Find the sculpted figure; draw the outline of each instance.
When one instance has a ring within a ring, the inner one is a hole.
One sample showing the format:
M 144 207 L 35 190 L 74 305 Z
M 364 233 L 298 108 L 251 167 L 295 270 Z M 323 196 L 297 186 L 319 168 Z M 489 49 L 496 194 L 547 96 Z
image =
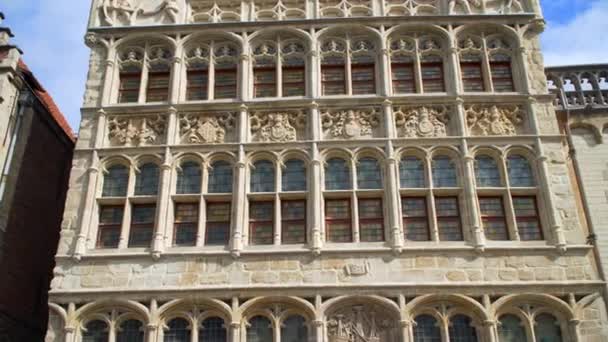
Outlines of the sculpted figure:
M 163 2 L 155 9 L 151 11 L 147 12 L 142 9 L 141 14 L 145 16 L 152 16 L 161 13 L 167 17 L 171 23 L 176 23 L 178 19 L 177 16 L 179 11 L 179 7 L 177 1 L 178 0 L 163 0 Z
M 520 0 L 504 0 L 505 2 L 501 10 L 502 13 L 521 12 L 525 11 L 524 10 Z
M 136 8 L 134 8 L 129 0 L 105 0 L 102 7 L 104 18 L 109 25 L 114 25 L 116 20 L 129 24 L 132 22 L 132 18 L 136 11 Z
M 467 14 L 471 13 L 471 5 L 478 7 L 481 5 L 481 0 L 449 0 L 449 11 L 450 13 L 454 13 L 454 8 L 455 10 L 456 5 L 460 5 L 464 10 Z

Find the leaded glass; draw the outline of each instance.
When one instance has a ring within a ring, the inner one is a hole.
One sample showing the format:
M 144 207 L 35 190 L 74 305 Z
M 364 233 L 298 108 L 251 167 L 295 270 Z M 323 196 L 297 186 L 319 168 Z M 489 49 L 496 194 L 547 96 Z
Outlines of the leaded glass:
M 415 197 L 413 198 L 409 197 L 407 198 L 402 198 L 402 214 L 406 240 L 415 241 L 430 241 L 430 236 L 426 203 L 426 199 L 423 197 Z
M 501 181 L 500 172 L 497 165 L 496 161 L 492 157 L 484 155 L 476 156 L 475 165 L 475 170 L 477 185 L 479 187 L 497 187 L 501 186 Z
M 129 237 L 129 247 L 150 247 L 154 230 L 156 208 L 156 204 L 133 205 L 132 211 L 130 232 Z
M 488 240 L 508 240 L 509 238 L 505 217 L 502 198 L 498 197 L 480 197 L 479 200 L 480 211 L 485 235 Z
M 253 245 L 271 245 L 274 241 L 274 202 L 251 202 L 249 207 L 250 227 L 250 243 Z
M 333 158 L 328 160 L 326 165 L 325 172 L 325 184 L 326 190 L 344 190 L 351 189 L 352 187 L 350 169 L 347 164 L 343 159 L 337 158 Z
M 305 319 L 300 316 L 289 316 L 283 323 L 281 329 L 281 342 L 308 342 L 308 331 Z
M 281 214 L 282 221 L 281 225 L 282 229 L 282 240 L 283 244 L 295 244 L 306 243 L 306 200 L 293 200 L 291 201 L 282 201 L 281 204 L 282 210 Z
M 516 218 L 517 227 L 519 232 L 520 239 L 525 241 L 534 240 L 543 240 L 542 230 L 535 197 L 513 197 L 513 205 Z
M 522 156 L 518 155 L 512 155 L 508 157 L 507 164 L 510 186 L 513 187 L 531 187 L 535 185 L 535 182 L 531 167 L 527 159 Z
M 100 248 L 117 248 L 120 240 L 121 227 L 123 218 L 124 210 L 124 206 L 101 206 L 99 212 L 99 221 L 97 247 Z
M 282 191 L 305 191 L 307 188 L 306 171 L 305 164 L 302 160 L 292 159 L 285 162 L 285 167 L 282 173 Z
M 450 338 L 450 342 L 476 342 L 478 341 L 475 327 L 472 326 L 472 321 L 470 317 L 463 315 L 455 315 L 450 319 L 449 334 Z
M 230 237 L 231 207 L 231 203 L 219 203 L 209 202 L 207 205 L 206 239 L 206 245 L 224 245 L 228 244 Z
M 199 164 L 194 162 L 186 162 L 181 165 L 181 169 L 178 173 L 177 182 L 177 194 L 196 194 L 200 193 L 201 189 L 201 169 Z
M 274 164 L 269 161 L 257 161 L 253 166 L 251 173 L 251 192 L 275 192 L 275 173 Z
M 382 199 L 359 199 L 358 204 L 360 239 L 363 242 L 377 242 L 384 241 L 384 225 Z
M 352 228 L 350 200 L 346 199 L 339 199 L 335 200 L 325 200 L 325 212 L 326 222 L 327 240 L 330 242 L 352 242 Z
M 454 197 L 436 197 L 435 202 L 437 221 L 437 225 L 440 241 L 463 241 L 463 236 L 460 217 L 458 199 Z
M 144 327 L 142 322 L 137 320 L 127 320 L 121 324 L 117 332 L 117 336 L 116 341 L 119 342 L 144 342 Z
M 513 315 L 503 315 L 499 320 L 498 328 L 499 342 L 516 342 L 527 341 L 526 332 L 521 320 L 517 316 Z
M 424 164 L 422 160 L 416 157 L 410 156 L 401 160 L 400 165 L 400 180 L 401 188 L 425 188 Z
M 453 162 L 449 157 L 445 156 L 434 157 L 432 164 L 433 183 L 434 187 L 438 188 L 449 187 L 457 187 L 457 175 L 455 166 Z
M 179 203 L 175 205 L 175 212 L 174 241 L 174 245 L 179 246 L 194 246 L 196 242 L 196 237 L 198 229 L 199 211 L 199 203 Z
M 273 333 L 272 324 L 268 318 L 260 316 L 257 316 L 249 319 L 249 326 L 247 330 L 247 342 L 273 342 Z
M 380 167 L 377 160 L 373 158 L 368 157 L 359 159 L 357 167 L 357 184 L 359 189 L 382 189 L 382 173 Z
M 159 177 L 159 169 L 157 165 L 153 163 L 147 163 L 140 167 L 139 172 L 136 177 L 135 191 L 135 195 L 157 195 L 158 191 Z
M 233 171 L 232 166 L 227 162 L 223 161 L 220 161 L 213 163 L 209 172 L 208 193 L 231 193 L 233 184 Z
M 224 320 L 218 317 L 213 317 L 205 319 L 202 323 L 199 331 L 199 342 L 227 342 L 227 334 L 225 325 Z
M 190 326 L 189 322 L 182 318 L 175 318 L 167 324 L 168 329 L 164 333 L 164 342 L 191 342 L 191 333 Z
M 561 328 L 556 318 L 550 314 L 541 314 L 536 317 L 535 322 L 534 329 L 536 338 L 536 342 L 563 342 Z
M 415 323 L 413 332 L 414 336 L 414 342 L 441 342 L 441 335 L 437 320 L 433 316 L 427 315 L 420 315 L 415 318 Z
M 127 188 L 128 184 L 129 172 L 128 168 L 122 165 L 114 165 L 107 169 L 107 172 L 104 177 L 104 182 L 103 187 L 102 196 L 107 197 L 123 197 L 127 195 Z
M 85 328 L 83 329 L 82 336 L 82 342 L 107 342 L 109 337 L 108 326 L 106 323 L 100 320 L 95 320 L 86 324 Z

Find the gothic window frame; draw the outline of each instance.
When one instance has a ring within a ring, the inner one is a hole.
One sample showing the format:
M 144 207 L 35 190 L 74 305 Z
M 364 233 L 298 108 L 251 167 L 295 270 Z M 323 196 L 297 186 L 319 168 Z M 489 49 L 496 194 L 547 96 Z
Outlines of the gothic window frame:
M 255 21 L 289 20 L 308 19 L 307 14 L 309 11 L 310 3 L 306 1 L 293 1 L 277 0 L 270 3 L 271 7 L 261 7 L 261 5 L 257 3 L 254 4 L 254 11 L 253 16 Z M 299 2 L 303 4 L 300 6 L 293 6 L 294 2 Z
M 179 157 L 174 161 L 173 166 L 174 177 L 171 186 L 171 213 L 169 218 L 171 223 L 170 225 L 171 229 L 170 235 L 172 239 L 171 247 L 178 248 L 198 246 L 202 244 L 201 234 L 204 222 L 202 213 L 206 210 L 203 188 L 207 170 L 206 165 L 203 159 L 196 155 L 185 154 Z M 177 217 L 179 206 L 184 206 L 187 205 L 192 205 L 198 208 L 194 235 L 190 241 L 178 242 L 178 231 L 182 223 L 194 223 L 194 221 L 187 222 L 183 222 Z M 198 168 L 198 185 L 193 191 L 184 191 L 180 190 L 180 177 L 184 177 L 185 166 L 194 167 Z

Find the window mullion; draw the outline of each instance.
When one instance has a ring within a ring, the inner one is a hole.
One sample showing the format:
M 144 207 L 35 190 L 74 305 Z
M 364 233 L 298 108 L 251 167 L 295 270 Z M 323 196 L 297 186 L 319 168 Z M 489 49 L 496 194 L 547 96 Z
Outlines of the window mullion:
M 213 42 L 211 42 L 209 50 L 208 78 L 207 83 L 207 99 L 212 101 L 215 97 L 215 60 L 214 51 L 215 47 Z
M 196 241 L 195 246 L 200 247 L 206 245 L 207 221 L 207 204 L 205 196 L 199 196 L 199 203 L 198 223 L 197 228 Z
M 275 64 L 276 66 L 275 71 L 276 75 L 275 80 L 275 96 L 278 97 L 282 97 L 283 95 L 283 84 L 282 67 L 283 63 L 282 58 L 282 53 L 281 51 L 282 47 L 280 39 L 277 45 L 276 57 L 275 55 L 276 60 Z
M 439 241 L 439 231 L 438 226 L 437 213 L 435 204 L 435 200 L 433 190 L 427 192 L 426 199 L 426 203 L 428 215 L 427 219 L 429 226 L 430 233 L 430 237 L 431 241 Z
M 146 49 L 145 51 L 143 60 L 142 67 L 139 92 L 138 99 L 138 104 L 142 104 L 146 102 L 147 94 L 146 92 L 148 83 L 149 62 L 148 57 L 148 48 L 146 45 Z
M 507 188 L 503 201 L 504 201 L 507 226 L 509 231 L 509 235 L 511 240 L 520 241 L 519 230 L 518 232 L 514 208 L 513 203 L 511 189 Z
M 352 233 L 353 243 L 360 243 L 359 211 L 358 204 L 357 195 L 356 191 L 351 191 L 350 201 L 351 203 L 351 219 Z
M 274 245 L 281 245 L 281 235 L 282 221 L 281 212 L 281 201 L 279 193 L 275 193 L 274 200 L 274 214 L 273 212 L 274 218 L 273 228 L 274 232 Z
M 131 211 L 132 205 L 128 196 L 124 201 L 123 213 L 123 217 L 121 225 L 121 230 L 119 243 L 118 248 L 121 249 L 127 248 L 128 246 L 130 232 L 131 218 Z
M 487 92 L 494 92 L 494 88 L 490 69 L 489 58 L 486 39 L 484 35 L 482 42 L 482 63 L 484 87 Z
M 416 40 L 415 54 L 414 59 L 415 79 L 415 83 L 416 87 L 415 92 L 418 93 L 424 93 L 424 90 L 422 76 L 421 57 L 418 45 L 418 40 Z
M 351 61 L 352 55 L 350 49 L 350 41 L 347 42 L 347 43 L 345 63 L 345 87 L 346 93 L 347 95 L 351 95 L 353 94 L 352 73 L 352 65 Z

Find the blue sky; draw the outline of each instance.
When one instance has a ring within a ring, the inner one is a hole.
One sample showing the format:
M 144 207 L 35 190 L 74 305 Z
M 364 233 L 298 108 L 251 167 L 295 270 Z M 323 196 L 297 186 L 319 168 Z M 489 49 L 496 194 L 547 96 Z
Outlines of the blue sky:
M 88 50 L 83 41 L 91 0 L 0 0 L 0 10 L 8 17 L 3 24 L 10 27 L 16 36 L 13 41 L 25 52 L 24 59 L 54 98 L 74 129 L 78 129 L 80 117 L 79 109 L 81 105 L 88 66 Z M 608 0 L 540 0 L 548 25 L 542 37 L 542 41 L 546 65 L 552 65 L 595 63 L 608 63 Z

